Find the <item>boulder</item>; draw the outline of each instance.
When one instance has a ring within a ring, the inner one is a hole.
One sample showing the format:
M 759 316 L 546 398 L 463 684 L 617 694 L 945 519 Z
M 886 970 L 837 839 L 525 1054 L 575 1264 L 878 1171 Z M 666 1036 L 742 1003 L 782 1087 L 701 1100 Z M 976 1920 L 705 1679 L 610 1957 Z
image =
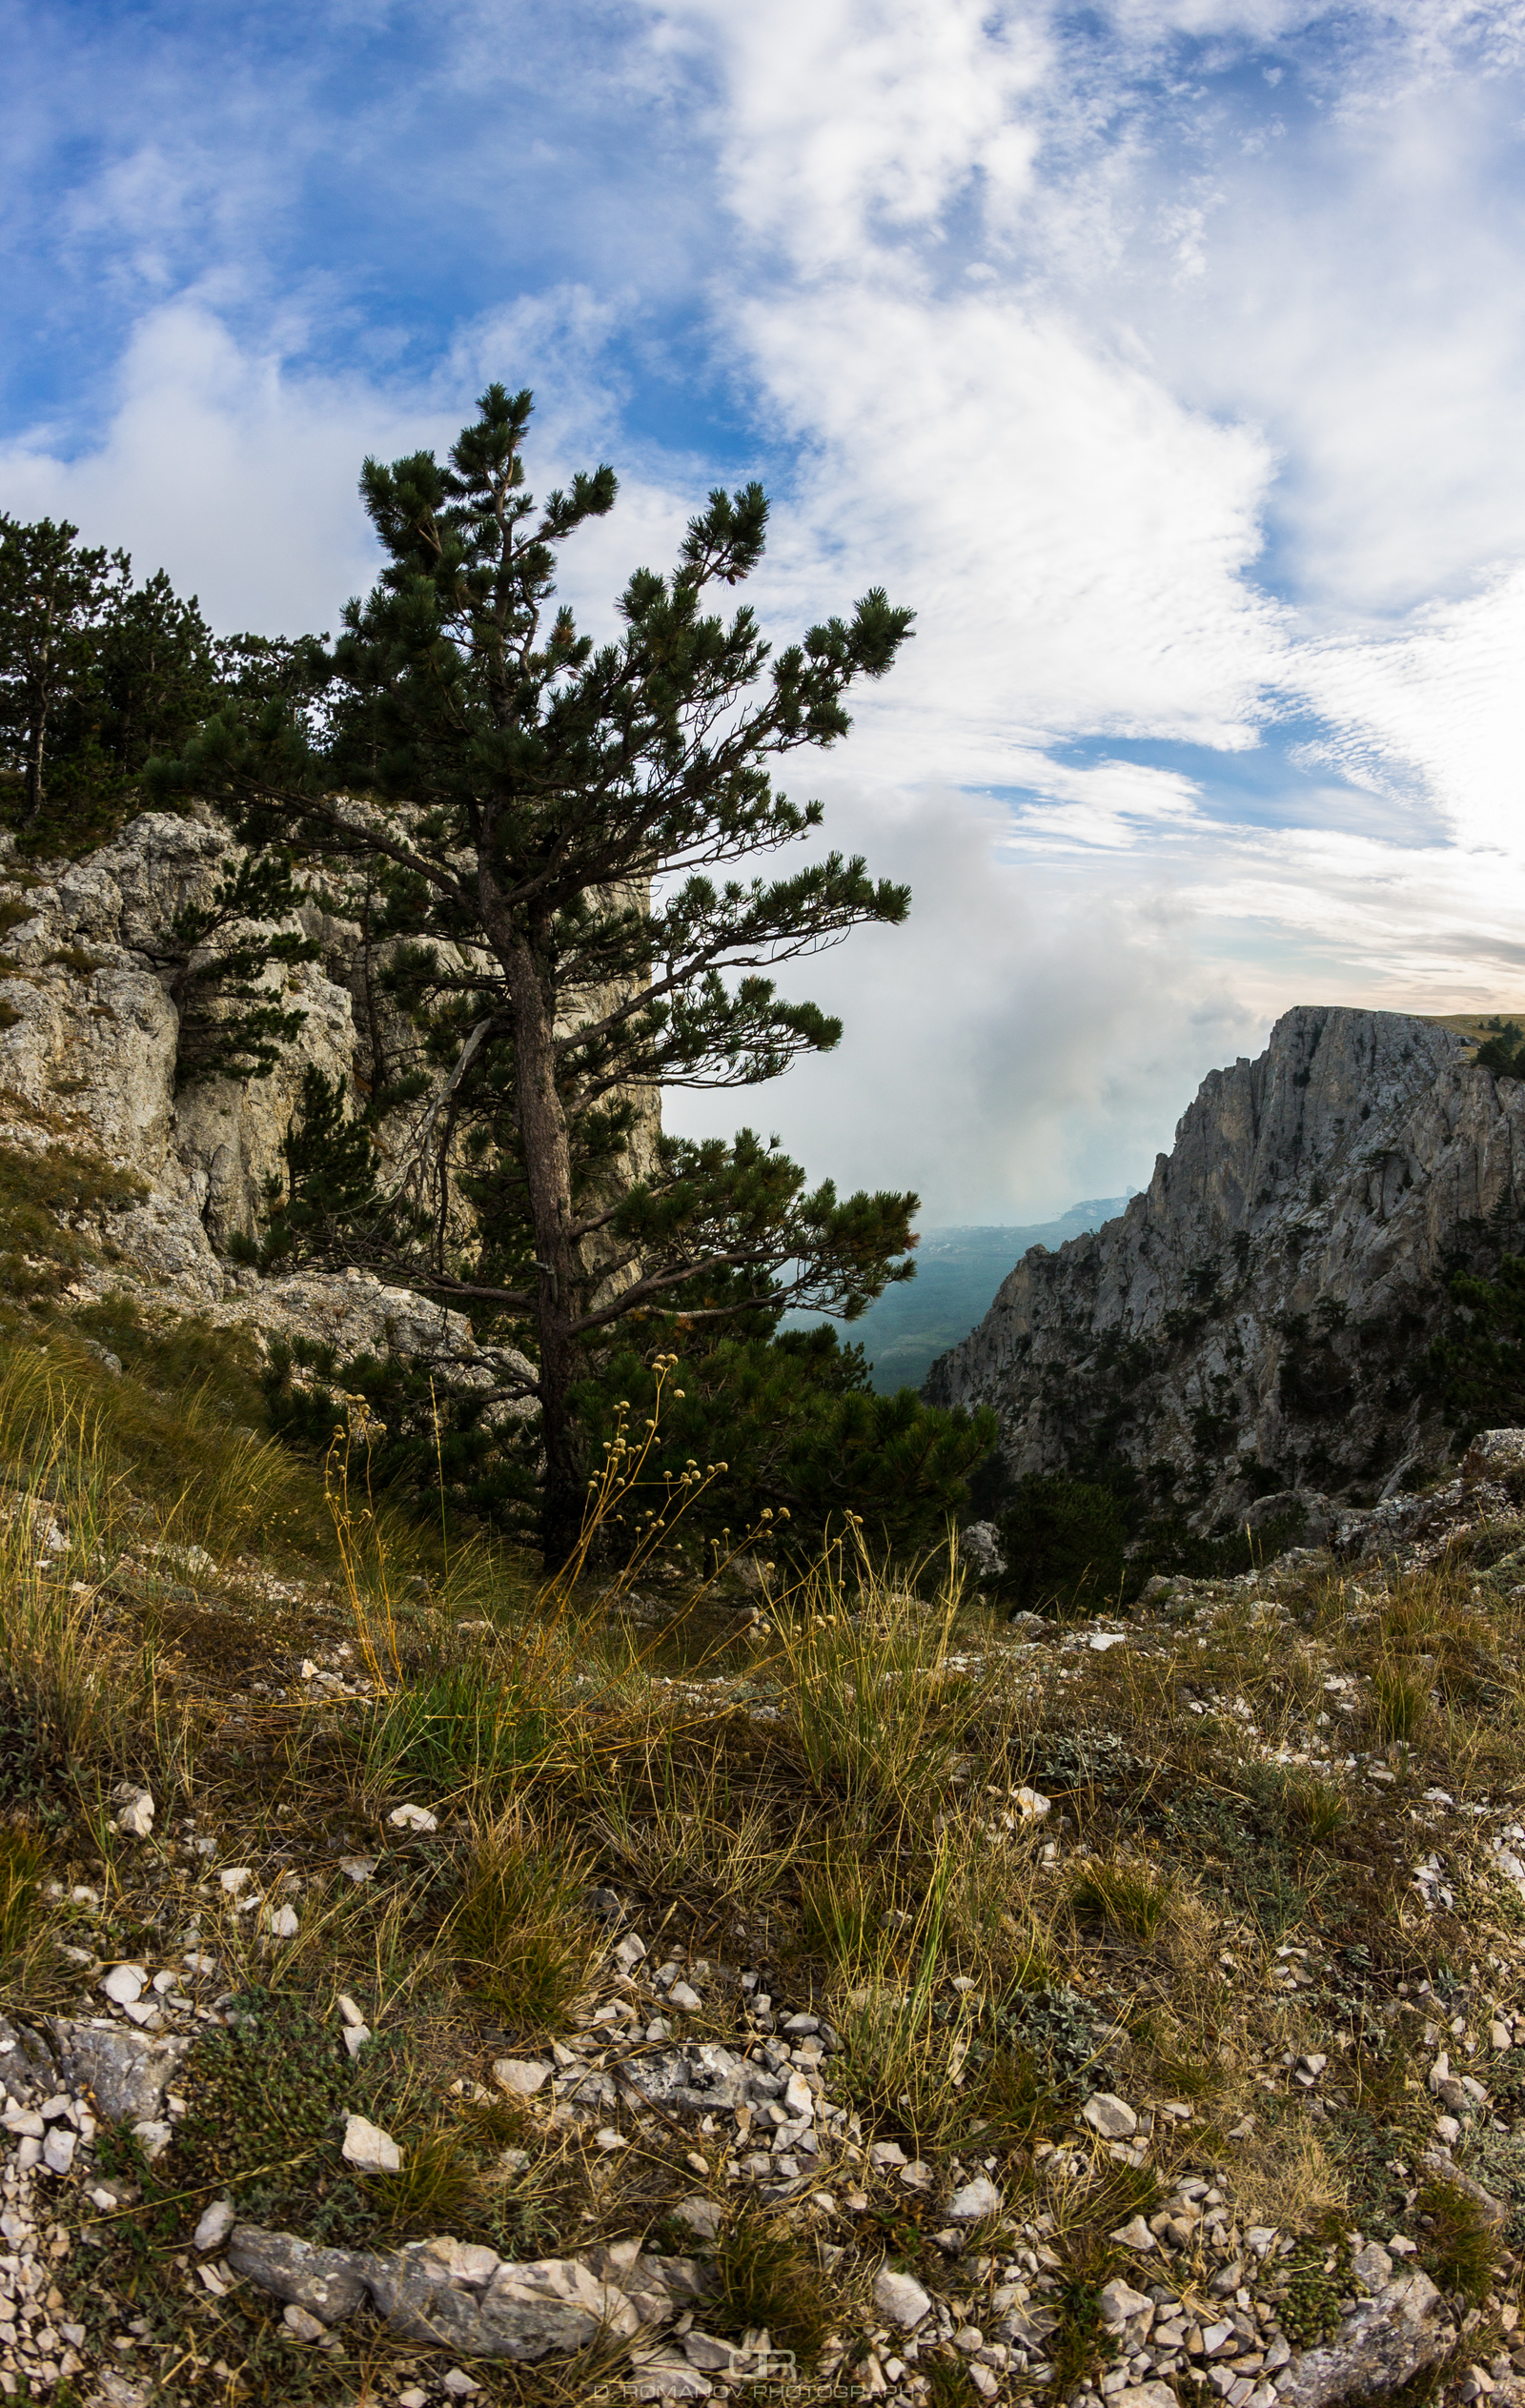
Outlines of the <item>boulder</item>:
M 374 2260 L 365 2253 L 317 2247 L 295 2236 L 244 2224 L 234 2224 L 228 2241 L 227 2259 L 234 2272 L 281 2298 L 318 2316 L 327 2326 L 343 2321 L 366 2301 Z
M 958 1535 L 958 1550 L 973 1569 L 977 1578 L 984 1579 L 1002 1575 L 1007 1568 L 997 1526 L 988 1520 L 970 1523 Z
M 1299 2354 L 1274 2379 L 1279 2399 L 1288 2408 L 1330 2408 L 1330 2403 L 1395 2390 L 1448 2353 L 1456 2336 L 1437 2287 L 1420 2269 L 1405 2270 L 1345 2316 L 1332 2340 Z
M 491 2250 L 441 2237 L 385 2253 L 323 2249 L 288 2235 L 238 2224 L 229 2241 L 228 2261 L 236 2273 L 331 2324 L 342 2321 L 369 2299 L 391 2327 L 408 2339 L 447 2348 L 458 2356 L 527 2361 L 586 2346 L 605 2332 L 627 2340 L 640 2330 L 643 2318 L 622 2289 L 575 2258 L 502 2262 Z M 663 2285 L 647 2287 L 659 2294 L 670 2311 L 673 2291 Z
M 92 2024 L 60 2020 L 51 2025 L 68 2088 L 76 2094 L 89 2090 L 101 2115 L 112 2122 L 137 2123 L 157 2118 L 166 2091 L 190 2047 L 189 2037 L 149 2035 L 128 2030 L 116 2023 Z

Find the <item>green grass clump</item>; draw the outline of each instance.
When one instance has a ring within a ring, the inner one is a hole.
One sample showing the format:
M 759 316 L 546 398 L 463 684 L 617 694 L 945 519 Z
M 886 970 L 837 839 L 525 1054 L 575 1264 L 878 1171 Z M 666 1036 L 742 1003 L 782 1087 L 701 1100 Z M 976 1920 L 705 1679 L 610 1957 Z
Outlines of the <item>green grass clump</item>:
M 458 2232 L 462 2225 L 475 2225 L 481 2206 L 481 2186 L 474 2158 L 459 2134 L 440 2129 L 400 2149 L 401 2162 L 398 2172 L 370 2176 L 366 2188 L 387 2228 L 400 2235 L 412 2232 Z
M 816 2254 L 791 2225 L 764 2208 L 743 2204 L 726 2220 L 717 2239 L 714 2267 L 722 2314 L 716 2318 L 736 2333 L 765 2327 L 775 2346 L 793 2351 L 803 2365 L 811 2365 L 819 2354 L 830 2322 L 825 2285 Z
M 506 1681 L 479 1664 L 454 1663 L 424 1670 L 395 1690 L 375 1710 L 365 1743 L 368 1771 L 378 1785 L 421 1784 L 437 1796 L 480 1784 L 498 1785 L 528 1769 L 546 1748 L 550 1730 L 543 1708 L 526 1698 L 518 1684 Z
M 0 1984 L 7 1983 L 27 1960 L 30 1945 L 42 1919 L 41 1881 L 46 1859 L 43 1845 L 36 1835 L 21 1827 L 0 1825 Z
M 1431 1678 L 1428 1670 L 1393 1661 L 1379 1663 L 1372 1672 L 1372 1713 L 1378 1739 L 1387 1744 L 1409 1744 L 1417 1737 L 1431 1710 Z
M 557 2030 L 586 1986 L 601 1946 L 600 1935 L 580 1903 L 592 1870 L 592 1858 L 573 1842 L 539 1832 L 516 1810 L 476 1828 L 467 1852 L 460 1897 L 451 1919 L 451 1938 L 467 1981 L 509 2031 L 523 2039 Z
M 1145 1865 L 1093 1859 L 1074 1869 L 1068 1886 L 1068 1903 L 1077 1919 L 1101 1919 L 1147 1944 L 1157 1936 L 1169 1914 L 1171 1901 L 1169 1885 Z
M 1442 2289 L 1456 2294 L 1472 2306 L 1479 2306 L 1491 2291 L 1501 2257 L 1500 2230 L 1487 2210 L 1459 2184 L 1437 2176 L 1421 2187 L 1418 2199 L 1423 2264 Z
M 146 1184 L 133 1173 L 111 1164 L 91 1148 L 50 1143 L 35 1150 L 0 1143 L 0 1290 L 15 1299 L 56 1293 L 86 1258 L 88 1246 L 67 1223 L 124 1210 L 147 1194 Z

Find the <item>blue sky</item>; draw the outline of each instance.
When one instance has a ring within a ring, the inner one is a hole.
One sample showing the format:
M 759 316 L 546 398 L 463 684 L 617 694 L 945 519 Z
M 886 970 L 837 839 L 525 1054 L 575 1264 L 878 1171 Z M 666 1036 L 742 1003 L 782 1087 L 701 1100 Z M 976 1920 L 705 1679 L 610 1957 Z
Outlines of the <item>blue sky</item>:
M 67 515 L 196 591 L 219 625 L 328 626 L 371 562 L 354 481 L 361 454 L 447 441 L 489 375 L 536 385 L 541 481 L 600 456 L 620 471 L 622 505 L 569 563 L 574 599 L 596 629 L 630 565 L 669 556 L 687 512 L 713 481 L 763 475 L 776 504 L 759 602 L 780 633 L 881 581 L 920 612 L 916 644 L 840 751 L 799 776 L 828 801 L 828 833 L 916 889 L 907 928 L 864 935 L 810 967 L 806 988 L 847 1020 L 843 1050 L 742 1105 L 824 1174 L 922 1188 L 929 1221 L 1027 1219 L 1141 1181 L 1204 1072 L 1258 1044 L 1280 1008 L 1318 999 L 1434 1009 L 1523 1001 L 1519 701 L 1525 625 L 1525 482 L 1518 439 L 1525 331 L 1525 3 L 1315 10 L 1262 0 L 1133 0 L 1084 10 L 971 0 L 563 0 L 563 6 L 53 7 L 7 10 L 0 305 L 0 507 Z M 741 1117 L 729 1097 L 681 1104 L 694 1128 Z

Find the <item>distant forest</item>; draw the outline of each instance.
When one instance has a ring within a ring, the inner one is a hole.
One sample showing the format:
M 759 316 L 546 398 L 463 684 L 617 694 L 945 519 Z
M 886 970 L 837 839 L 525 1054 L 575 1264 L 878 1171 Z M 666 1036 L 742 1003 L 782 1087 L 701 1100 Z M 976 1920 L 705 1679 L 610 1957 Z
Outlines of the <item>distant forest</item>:
M 916 1251 L 917 1276 L 911 1284 L 889 1287 L 844 1334 L 854 1344 L 861 1344 L 869 1366 L 872 1388 L 884 1396 L 907 1386 L 919 1389 L 933 1362 L 979 1325 L 1002 1283 L 1028 1248 L 1038 1244 L 1054 1249 L 1068 1240 L 1097 1228 L 1125 1210 L 1128 1195 L 1079 1202 L 1055 1220 L 1037 1224 L 958 1226 L 926 1231 Z M 814 1316 L 799 1315 L 794 1325 L 808 1326 Z

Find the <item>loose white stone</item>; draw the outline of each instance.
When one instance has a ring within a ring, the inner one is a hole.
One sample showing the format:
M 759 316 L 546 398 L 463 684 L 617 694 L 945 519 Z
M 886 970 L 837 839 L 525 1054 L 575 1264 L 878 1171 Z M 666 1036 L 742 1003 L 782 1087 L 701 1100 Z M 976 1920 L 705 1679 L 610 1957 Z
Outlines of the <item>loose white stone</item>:
M 438 1818 L 433 1811 L 411 1803 L 407 1803 L 395 1808 L 387 1817 L 388 1823 L 395 1828 L 421 1832 L 433 1832 L 438 1830 Z
M 702 2006 L 702 1998 L 686 1982 L 680 1980 L 674 1983 L 668 1994 L 672 2005 L 683 2012 L 695 2012 Z
M 885 2266 L 881 2268 L 875 2278 L 873 2293 L 875 2308 L 886 2321 L 906 2330 L 914 2328 L 931 2309 L 931 2297 L 913 2276 Z
M 197 2251 L 204 2253 L 220 2247 L 232 2229 L 237 2214 L 231 2198 L 225 2196 L 212 2202 L 203 2212 L 194 2230 L 193 2244 Z
M 606 2126 L 599 2129 L 595 2136 L 597 2146 L 607 2154 L 622 2149 L 628 2145 L 626 2138 L 612 2127 Z
M 76 2144 L 76 2134 L 67 2126 L 57 2125 L 49 2130 L 43 2148 L 43 2163 L 55 2175 L 64 2175 L 70 2171 Z
M 253 1869 L 246 1866 L 225 1867 L 218 1872 L 219 1887 L 230 1896 L 237 1896 L 253 1878 Z
M 345 2160 L 365 2172 L 397 2172 L 401 2161 L 399 2147 L 391 2135 L 360 2115 L 353 2113 L 348 2115 L 341 2154 Z
M 299 1928 L 297 1912 L 288 1905 L 279 1908 L 268 1916 L 268 1929 L 272 1937 L 278 1939 L 295 1937 Z
M 379 1859 L 360 1856 L 345 1856 L 338 1860 L 339 1869 L 351 1882 L 358 1886 L 368 1882 L 375 1874 Z
M 815 2099 L 805 2076 L 798 2071 L 791 2071 L 783 2096 L 783 2103 L 790 2119 L 808 2121 L 814 2120 Z
M 493 2077 L 505 2092 L 513 2095 L 527 2097 L 536 2094 L 550 2076 L 551 2068 L 542 2062 L 506 2057 L 493 2063 Z
M 373 2035 L 369 2028 L 363 2022 L 357 2025 L 344 2025 L 342 2032 L 342 2038 L 348 2054 L 353 2061 Z
M 134 1792 L 122 1807 L 116 1817 L 117 1828 L 130 1837 L 146 1838 L 152 1830 L 155 1811 L 154 1801 L 150 1791 L 142 1790 Z
M 459 2367 L 451 2367 L 441 2378 L 442 2388 L 454 2398 L 463 2398 L 475 2396 L 482 2387 Z
M 336 2003 L 344 2024 L 356 2029 L 364 2024 L 364 2014 L 353 1997 L 346 1993 L 338 1993 Z
M 1094 2131 L 1105 2139 L 1124 2139 L 1131 2137 L 1137 2132 L 1138 2118 L 1132 2108 L 1115 2094 L 1098 2092 L 1087 2102 L 1082 2111 L 1083 2119 Z
M 1118 2276 L 1108 2282 L 1101 2292 L 1099 2305 L 1103 2322 L 1109 2330 L 1116 2331 L 1133 2317 L 1143 2315 L 1152 2307 L 1149 2297 L 1135 2289 Z
M 292 2301 L 283 2308 L 282 2322 L 297 2340 L 310 2344 L 321 2341 L 328 2337 L 328 2329 L 321 2320 L 305 2308 Z
M 100 1985 L 102 1992 L 114 2003 L 125 2007 L 139 2000 L 148 1981 L 147 1967 L 136 1964 L 118 1964 L 105 1976 Z
M 1109 2239 L 1141 2255 L 1152 2253 L 1157 2245 L 1155 2239 L 1142 2215 L 1136 2215 L 1128 2223 L 1110 2234 Z
M 1001 2212 L 1003 2204 L 1002 2194 L 990 2177 L 982 2174 L 955 2193 L 949 2204 L 947 2213 L 954 2223 L 971 2223 L 981 2221 Z
M 626 1973 L 631 1973 L 636 1965 L 647 1955 L 647 1946 L 638 1933 L 632 1932 L 624 1936 L 618 1944 L 613 1952 L 616 1961 Z

